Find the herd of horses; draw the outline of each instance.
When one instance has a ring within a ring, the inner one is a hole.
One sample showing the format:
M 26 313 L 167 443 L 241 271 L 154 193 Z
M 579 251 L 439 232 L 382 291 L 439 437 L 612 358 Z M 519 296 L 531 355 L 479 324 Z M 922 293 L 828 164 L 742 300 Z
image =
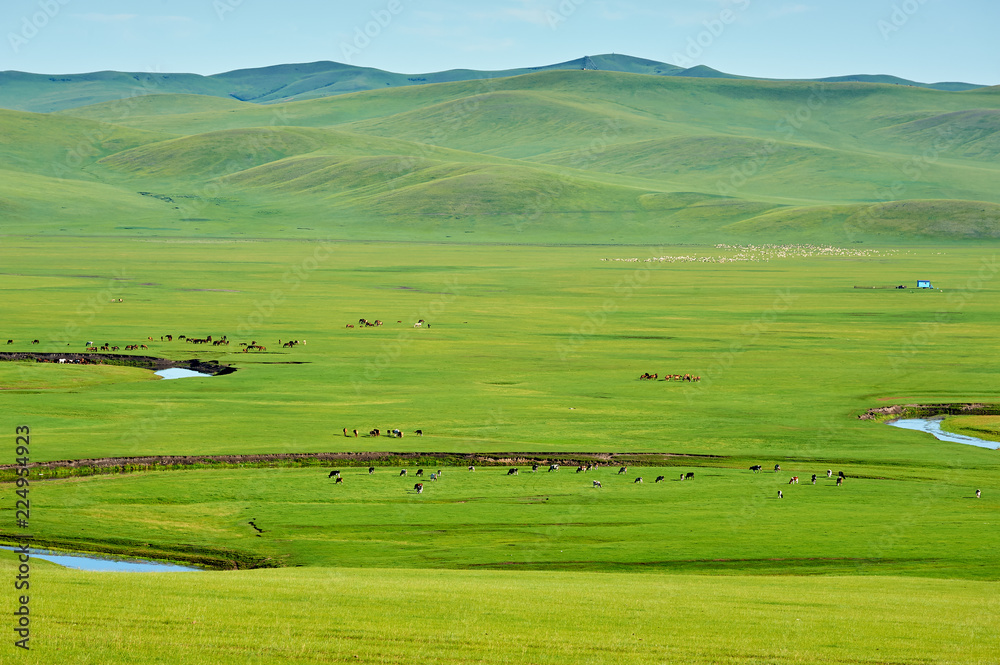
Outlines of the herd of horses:
M 210 344 L 214 346 L 230 346 L 230 341 L 226 335 L 213 339 L 212 334 L 205 337 L 195 337 L 180 335 L 176 338 L 192 344 Z M 112 352 L 121 350 L 120 346 L 109 343 L 98 345 L 91 341 L 85 343 L 85 350 L 92 351 L 105 351 Z M 239 343 L 244 353 L 254 351 L 263 352 L 267 350 L 266 346 L 258 344 L 255 339 L 248 343 L 243 341 Z M 305 340 L 288 340 L 283 343 L 278 339 L 283 348 L 291 349 L 300 344 L 306 344 Z M 128 351 L 145 350 L 149 348 L 146 343 L 124 345 L 124 350 Z M 173 334 L 160 335 L 160 342 L 172 342 L 174 338 Z M 40 340 L 34 339 L 30 344 L 35 345 L 40 344 Z M 6 344 L 13 345 L 14 339 L 8 339 Z M 153 336 L 148 336 L 147 341 L 154 341 Z
M 381 320 L 370 321 L 365 318 L 360 318 L 358 322 L 358 327 L 378 327 L 384 325 Z M 425 320 L 421 319 L 412 327 L 416 328 L 420 328 L 424 326 Z M 355 328 L 355 324 L 346 324 L 345 328 Z M 397 323 L 402 323 L 402 320 L 397 320 Z
M 700 381 L 700 376 L 696 376 L 689 374 L 666 374 L 662 377 L 664 381 L 677 381 L 696 382 Z M 652 380 L 654 381 L 659 379 L 659 375 L 656 373 L 643 373 L 639 378 L 639 380 Z
M 394 438 L 403 438 L 404 432 L 396 427 L 392 429 L 386 429 L 384 433 L 387 436 Z M 377 427 L 368 432 L 367 437 L 379 437 L 383 435 L 383 431 Z M 343 427 L 343 434 L 346 438 L 352 436 L 347 429 Z M 417 436 L 422 436 L 423 434 L 422 429 L 416 429 L 413 433 Z M 352 430 L 354 438 L 359 436 L 357 428 Z

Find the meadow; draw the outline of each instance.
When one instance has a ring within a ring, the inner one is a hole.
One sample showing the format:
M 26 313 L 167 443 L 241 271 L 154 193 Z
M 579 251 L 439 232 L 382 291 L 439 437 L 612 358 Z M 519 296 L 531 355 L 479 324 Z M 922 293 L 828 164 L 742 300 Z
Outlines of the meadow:
M 0 214 L 1 352 L 82 353 L 87 343 L 148 346 L 143 356 L 214 361 L 237 369 L 226 376 L 165 381 L 138 367 L 0 361 L 0 422 L 10 438 L 0 462 L 15 461 L 14 427 L 31 426 L 31 462 L 146 456 L 398 452 L 446 454 L 444 476 L 414 493 L 416 462 L 379 464 L 371 476 L 364 458 L 338 465 L 345 482 L 329 479 L 330 464 L 200 464 L 195 468 L 54 478 L 36 467 L 31 478 L 31 534 L 45 545 L 201 563 L 219 571 L 141 576 L 80 573 L 33 561 L 35 662 L 216 662 L 431 662 L 993 663 L 1000 648 L 996 628 L 998 453 L 858 418 L 869 409 L 897 404 L 996 403 L 995 324 L 1000 301 L 995 149 L 996 91 L 946 92 L 867 84 L 803 84 L 656 78 L 604 72 L 545 72 L 488 83 L 453 82 L 262 106 L 186 95 L 158 95 L 45 114 L 0 111 Z M 525 459 L 655 453 L 619 477 L 617 467 L 530 473 Z M 18 542 L 10 468 L 0 471 L 0 541 Z M 997 441 L 997 416 L 949 416 L 945 428 Z M 469 472 L 456 461 L 472 454 L 493 454 L 498 463 Z M 639 380 L 645 372 L 698 376 L 698 382 Z M 777 123 L 804 108 L 813 115 L 792 132 Z M 14 554 L 0 550 L 0 575 L 13 574 Z M 180 338 L 210 336 L 229 346 L 195 345 Z M 403 430 L 403 438 L 366 436 L 374 428 Z M 825 477 L 827 468 L 848 476 L 841 488 Z M 732 169 L 754 171 L 733 186 Z

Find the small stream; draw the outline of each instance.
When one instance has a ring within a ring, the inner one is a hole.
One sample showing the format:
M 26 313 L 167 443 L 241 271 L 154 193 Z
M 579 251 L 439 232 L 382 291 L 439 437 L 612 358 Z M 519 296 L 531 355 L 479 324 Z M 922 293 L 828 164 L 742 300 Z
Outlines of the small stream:
M 205 569 L 148 560 L 125 558 L 103 555 L 76 553 L 30 548 L 30 557 L 49 561 L 62 566 L 81 570 L 105 572 L 186 572 L 201 571 Z M 8 546 L 0 546 L 1 550 L 20 551 L 15 548 Z
M 1000 442 L 987 440 L 969 436 L 948 432 L 941 429 L 942 417 L 925 419 L 921 418 L 915 419 L 900 419 L 886 423 L 892 426 L 906 429 L 922 431 L 931 434 L 939 440 L 960 443 L 992 449 L 1000 449 Z

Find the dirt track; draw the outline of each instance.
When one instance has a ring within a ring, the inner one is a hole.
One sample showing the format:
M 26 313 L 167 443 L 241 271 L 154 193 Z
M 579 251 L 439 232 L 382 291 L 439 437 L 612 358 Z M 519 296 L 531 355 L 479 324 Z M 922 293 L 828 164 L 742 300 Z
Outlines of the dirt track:
M 603 465 L 675 465 L 683 460 L 685 466 L 694 466 L 699 461 L 718 459 L 718 456 L 659 453 L 550 453 L 466 454 L 434 452 L 328 452 L 328 453 L 173 456 L 110 457 L 106 458 L 53 461 L 29 464 L 30 469 L 107 469 L 123 471 L 151 470 L 166 467 L 174 468 L 199 465 L 203 466 L 243 464 L 257 466 L 270 465 L 311 466 L 326 462 L 347 466 L 390 466 L 410 463 L 427 464 L 434 462 L 451 465 L 503 466 L 540 464 L 545 465 L 557 463 L 566 467 L 597 462 Z M 16 465 L 0 465 L 0 470 L 14 469 Z

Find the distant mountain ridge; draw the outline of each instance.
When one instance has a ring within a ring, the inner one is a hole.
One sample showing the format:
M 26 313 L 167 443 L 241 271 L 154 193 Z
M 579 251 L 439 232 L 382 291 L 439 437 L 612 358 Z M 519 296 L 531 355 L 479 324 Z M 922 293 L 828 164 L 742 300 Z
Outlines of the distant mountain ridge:
M 670 64 L 621 54 L 602 54 L 544 66 L 493 71 L 459 69 L 421 74 L 404 74 L 328 61 L 242 69 L 206 76 L 187 73 L 155 73 L 106 71 L 66 75 L 34 74 L 16 71 L 0 71 L 0 108 L 36 112 L 51 112 L 130 97 L 153 94 L 196 94 L 262 104 L 310 99 L 383 88 L 506 77 L 550 70 L 596 70 L 649 75 L 706 78 L 750 79 L 754 78 L 725 73 L 703 65 L 685 68 Z M 887 75 L 851 75 L 810 80 L 821 82 L 868 82 L 913 86 L 948 91 L 962 91 L 985 87 L 961 82 L 921 83 Z

